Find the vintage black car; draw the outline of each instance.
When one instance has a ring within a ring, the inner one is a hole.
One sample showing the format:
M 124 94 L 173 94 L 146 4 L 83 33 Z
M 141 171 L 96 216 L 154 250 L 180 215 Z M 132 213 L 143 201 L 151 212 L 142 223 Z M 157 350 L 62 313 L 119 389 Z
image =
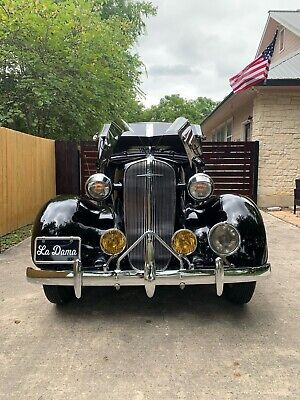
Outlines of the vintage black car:
M 106 124 L 98 137 L 98 156 L 97 173 L 90 176 L 86 183 L 86 197 L 59 196 L 47 203 L 40 211 L 34 225 L 32 239 L 32 259 L 37 268 L 27 268 L 27 277 L 30 282 L 42 284 L 47 298 L 51 303 L 62 304 L 76 297 L 81 298 L 82 287 L 93 286 L 112 286 L 118 290 L 123 286 L 144 286 L 148 297 L 154 296 L 156 285 L 176 285 L 183 290 L 186 285 L 215 284 L 217 296 L 225 295 L 230 301 L 240 304 L 249 302 L 255 289 L 256 281 L 270 274 L 265 228 L 259 210 L 249 198 L 230 194 L 214 196 L 214 183 L 205 170 L 201 146 L 202 137 L 199 125 L 192 125 L 184 118 L 180 117 L 173 123 L 134 123 L 129 125 L 124 122 Z

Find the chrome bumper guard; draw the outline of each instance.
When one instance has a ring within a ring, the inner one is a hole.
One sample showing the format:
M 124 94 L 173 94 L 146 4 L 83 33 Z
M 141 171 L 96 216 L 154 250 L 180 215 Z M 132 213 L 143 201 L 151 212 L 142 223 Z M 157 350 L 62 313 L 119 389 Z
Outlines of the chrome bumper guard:
M 119 270 L 111 271 L 81 271 L 81 260 L 76 260 L 73 265 L 73 271 L 68 270 L 64 271 L 44 270 L 28 267 L 26 273 L 28 282 L 46 285 L 53 285 L 74 286 L 75 294 L 77 298 L 81 298 L 81 288 L 87 286 L 114 286 L 117 290 L 122 286 L 145 286 L 148 297 L 152 297 L 154 293 L 154 289 L 156 285 L 178 285 L 182 289 L 187 285 L 210 284 L 215 284 L 218 297 L 222 295 L 224 283 L 234 283 L 256 281 L 266 277 L 270 275 L 271 267 L 268 263 L 261 266 L 253 267 L 239 267 L 227 266 L 219 256 L 215 262 L 215 268 L 211 268 L 204 267 L 200 269 L 188 269 L 157 271 L 149 278 L 144 271 L 123 271 Z
M 58 271 L 52 270 L 42 270 L 30 267 L 27 268 L 26 275 L 29 282 L 45 285 L 51 285 L 74 286 L 75 294 L 77 298 L 81 298 L 81 291 L 83 286 L 113 286 L 118 290 L 122 286 L 144 286 L 148 297 L 153 297 L 157 285 L 178 285 L 182 290 L 186 285 L 209 284 L 215 284 L 217 295 L 221 296 L 223 292 L 223 287 L 225 283 L 234 283 L 256 281 L 269 275 L 271 270 L 270 264 L 254 267 L 240 267 L 229 264 L 226 258 L 217 257 L 215 260 L 215 266 L 196 268 L 191 263 L 188 258 L 178 255 L 159 235 L 152 231 L 146 231 L 143 235 L 136 240 L 117 260 L 115 271 L 107 271 L 109 261 L 103 271 L 82 271 L 80 259 L 75 260 L 73 264 L 73 270 Z M 154 240 L 158 240 L 174 257 L 178 259 L 181 269 L 160 271 L 156 271 L 153 242 Z M 124 271 L 120 269 L 120 262 L 146 237 L 145 267 L 143 271 L 139 270 L 134 270 Z M 183 268 L 185 264 L 188 268 Z

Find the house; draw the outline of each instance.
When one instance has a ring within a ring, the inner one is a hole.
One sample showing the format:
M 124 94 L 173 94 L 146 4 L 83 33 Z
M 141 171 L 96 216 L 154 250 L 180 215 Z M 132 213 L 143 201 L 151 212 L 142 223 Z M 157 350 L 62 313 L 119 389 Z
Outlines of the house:
M 293 202 L 293 191 L 295 178 L 300 177 L 300 10 L 294 11 L 269 11 L 268 19 L 257 51 L 257 56 L 265 49 L 272 40 L 277 28 L 278 34 L 267 81 L 240 93 L 230 93 L 201 124 L 202 130 L 209 141 L 259 141 L 258 205 L 262 207 L 275 206 L 291 206 Z

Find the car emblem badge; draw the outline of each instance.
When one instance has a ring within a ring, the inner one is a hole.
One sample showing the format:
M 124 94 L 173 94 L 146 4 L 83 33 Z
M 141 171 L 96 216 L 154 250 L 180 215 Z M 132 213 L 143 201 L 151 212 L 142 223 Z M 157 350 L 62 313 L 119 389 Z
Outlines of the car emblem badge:
M 148 178 L 153 177 L 164 177 L 162 176 L 164 175 L 160 174 L 149 173 L 151 172 L 144 174 L 140 174 L 136 176 L 139 177 L 148 177 L 146 178 L 150 177 Z

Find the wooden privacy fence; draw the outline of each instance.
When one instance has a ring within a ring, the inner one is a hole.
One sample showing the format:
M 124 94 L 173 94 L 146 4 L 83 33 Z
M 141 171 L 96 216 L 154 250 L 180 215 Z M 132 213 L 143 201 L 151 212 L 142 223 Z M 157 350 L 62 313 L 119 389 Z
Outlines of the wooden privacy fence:
M 90 174 L 94 173 L 96 170 L 95 166 L 95 162 L 97 159 L 98 150 L 97 147 L 97 143 L 95 146 L 95 142 L 90 142 L 86 141 L 81 144 L 81 192 L 84 193 L 84 186 L 86 181 Z
M 56 190 L 57 194 L 80 194 L 80 145 L 74 141 L 56 141 L 55 144 L 56 174 Z
M 218 194 L 228 193 L 245 195 L 257 202 L 258 157 L 259 155 L 259 142 L 204 142 L 203 147 L 204 159 L 206 166 L 206 172 L 213 178 L 215 185 L 215 193 Z M 58 193 L 66 194 L 73 193 L 75 194 L 84 193 L 84 185 L 86 180 L 91 174 L 96 172 L 97 148 L 97 144 L 92 141 L 86 141 L 79 144 L 64 142 L 58 142 L 56 146 L 57 162 L 56 166 L 57 170 L 57 187 Z M 80 169 L 75 166 L 79 164 L 80 159 Z
M 238 194 L 246 196 L 257 202 L 258 167 L 259 147 L 259 141 L 253 142 L 204 142 L 203 147 L 204 159 L 206 167 L 206 172 L 213 178 L 215 186 L 215 193 L 220 194 L 229 193 L 234 194 Z
M 55 196 L 55 141 L 41 138 L 4 128 L 0 128 L 0 236 L 12 231 L 33 221 L 39 208 L 50 198 Z

